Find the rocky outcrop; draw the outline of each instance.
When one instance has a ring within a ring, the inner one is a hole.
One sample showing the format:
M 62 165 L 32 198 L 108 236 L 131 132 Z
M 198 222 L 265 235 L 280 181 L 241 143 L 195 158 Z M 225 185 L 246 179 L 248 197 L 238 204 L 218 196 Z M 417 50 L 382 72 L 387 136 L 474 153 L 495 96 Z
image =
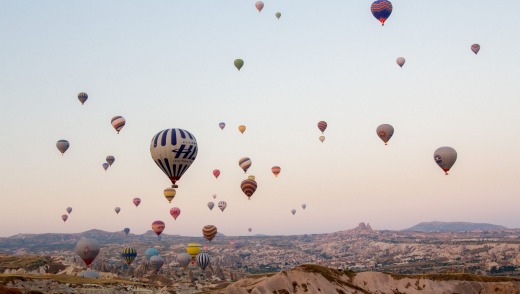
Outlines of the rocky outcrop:
M 427 275 L 393 275 L 385 273 L 374 272 L 350 273 L 314 265 L 302 265 L 290 270 L 281 272 L 271 276 L 253 276 L 238 281 L 228 286 L 225 290 L 214 292 L 227 294 L 294 293 L 329 293 L 358 294 L 363 293 L 367 294 L 378 293 L 424 294 L 429 293 L 447 294 L 456 293 L 519 293 L 520 287 L 520 280 L 510 278 L 490 277 L 467 275 L 451 275 L 447 274 Z

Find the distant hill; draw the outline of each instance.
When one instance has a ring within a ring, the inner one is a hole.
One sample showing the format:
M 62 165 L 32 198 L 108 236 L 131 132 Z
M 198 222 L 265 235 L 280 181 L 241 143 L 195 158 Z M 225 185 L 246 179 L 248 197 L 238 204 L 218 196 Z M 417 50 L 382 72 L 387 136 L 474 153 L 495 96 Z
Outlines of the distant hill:
M 452 232 L 475 231 L 496 231 L 507 230 L 508 228 L 498 225 L 483 223 L 457 222 L 444 222 L 435 221 L 431 222 L 423 222 L 418 224 L 414 226 L 403 230 L 404 231 L 429 232 Z

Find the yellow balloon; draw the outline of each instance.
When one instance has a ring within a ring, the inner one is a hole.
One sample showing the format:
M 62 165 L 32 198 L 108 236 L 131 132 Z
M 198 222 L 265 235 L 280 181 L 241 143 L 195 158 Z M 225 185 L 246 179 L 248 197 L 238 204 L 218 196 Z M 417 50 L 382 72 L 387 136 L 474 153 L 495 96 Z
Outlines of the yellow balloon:
M 176 190 L 173 188 L 166 188 L 164 191 L 164 195 L 166 199 L 167 199 L 170 204 L 173 198 L 174 198 L 176 194 Z
M 246 127 L 245 125 L 240 125 L 238 128 L 238 129 L 243 135 L 244 131 L 245 133 Z
M 194 258 L 199 254 L 201 249 L 200 248 L 200 244 L 196 243 L 189 243 L 187 247 L 186 248 L 186 252 L 193 258 Z
M 253 181 L 255 180 L 255 176 L 253 175 L 252 175 L 248 176 L 249 181 L 250 180 L 254 180 Z

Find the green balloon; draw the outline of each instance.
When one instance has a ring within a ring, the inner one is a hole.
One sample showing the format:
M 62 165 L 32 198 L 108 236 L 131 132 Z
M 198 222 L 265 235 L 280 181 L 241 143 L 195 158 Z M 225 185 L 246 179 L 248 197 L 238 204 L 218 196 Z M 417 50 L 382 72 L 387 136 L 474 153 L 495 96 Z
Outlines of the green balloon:
M 279 19 L 281 17 L 281 13 L 280 12 L 276 12 L 275 16 Z
M 244 61 L 241 59 L 236 59 L 234 62 L 235 67 L 240 71 L 240 70 L 243 66 L 244 65 Z

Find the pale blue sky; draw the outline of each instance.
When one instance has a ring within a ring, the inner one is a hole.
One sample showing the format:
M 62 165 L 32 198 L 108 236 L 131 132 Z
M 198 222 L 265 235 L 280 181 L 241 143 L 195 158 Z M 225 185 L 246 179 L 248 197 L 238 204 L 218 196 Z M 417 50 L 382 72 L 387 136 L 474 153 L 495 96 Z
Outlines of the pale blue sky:
M 19 233 L 76 232 L 96 228 L 115 232 L 129 226 L 133 233 L 144 233 L 157 218 L 166 222 L 165 233 L 199 236 L 204 225 L 215 224 L 224 235 L 246 235 L 248 227 L 261 234 L 296 234 L 331 232 L 351 228 L 364 220 L 377 229 L 402 229 L 426 220 L 487 222 L 520 228 L 518 191 L 519 139 L 520 42 L 518 38 L 520 1 L 393 1 L 394 11 L 383 28 L 370 14 L 370 1 L 265 1 L 264 10 L 259 14 L 251 1 L 0 1 L 0 131 L 3 139 L 0 148 L 0 237 Z M 178 194 L 170 206 L 161 194 L 170 182 L 154 164 L 148 151 L 152 135 L 165 128 L 185 128 L 196 136 L 200 149 L 197 160 L 179 182 Z M 254 161 L 249 173 L 256 176 L 259 188 L 249 202 L 238 186 L 245 177 L 237 162 L 246 155 Z M 451 145 L 460 155 L 449 177 L 432 161 L 435 148 Z M 376 126 L 386 122 L 396 127 L 394 136 L 386 148 L 375 133 Z M 214 192 L 229 203 L 225 213 L 205 207 Z M 119 136 L 110 125 L 110 117 L 122 114 L 128 122 Z M 63 158 L 54 145 L 58 139 L 67 139 L 72 145 Z M 326 141 L 320 144 L 317 121 L 327 120 Z M 107 154 L 116 156 L 116 163 L 105 173 L 101 166 Z M 181 208 L 181 214 L 175 222 L 168 212 L 173 205 Z M 235 58 L 243 58 L 246 64 L 239 73 L 232 64 Z M 82 107 L 76 96 L 84 90 L 90 98 Z M 74 209 L 65 225 L 60 217 L 70 205 Z M 282 167 L 281 175 L 276 179 L 269 170 L 274 164 Z M 472 43 L 480 43 L 482 49 L 477 56 L 469 50 Z M 407 59 L 402 70 L 394 61 L 400 55 Z M 141 196 L 142 204 L 135 209 L 131 199 Z M 217 181 L 211 174 L 216 167 L 223 172 Z M 236 128 L 241 124 L 248 126 L 244 136 Z M 228 125 L 223 132 L 217 126 L 222 120 Z M 112 210 L 118 205 L 122 210 L 118 216 Z M 279 21 L 275 16 L 277 10 L 283 14 Z

